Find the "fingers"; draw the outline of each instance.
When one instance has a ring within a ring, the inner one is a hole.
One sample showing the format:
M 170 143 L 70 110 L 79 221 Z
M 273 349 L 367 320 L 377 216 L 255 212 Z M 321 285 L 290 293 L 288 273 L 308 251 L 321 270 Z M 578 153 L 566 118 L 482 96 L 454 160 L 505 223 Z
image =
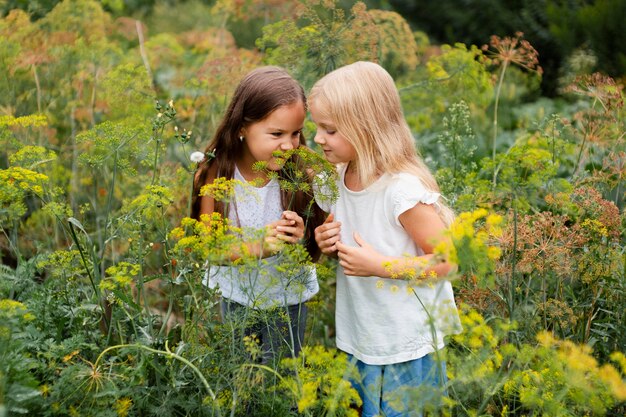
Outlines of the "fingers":
M 270 253 L 275 253 L 280 251 L 284 242 L 275 236 L 266 236 L 264 242 Z
M 358 232 L 354 232 L 353 235 L 353 236 L 355 243 L 361 247 L 366 246 L 367 244 L 367 242 L 365 242 Z
M 298 214 L 292 211 L 287 210 L 282 213 L 281 219 L 276 227 L 278 234 L 277 236 L 282 240 L 291 243 L 296 243 L 304 237 L 304 221 Z
M 339 234 L 341 226 L 341 222 L 335 222 L 333 214 L 330 214 L 327 218 L 322 225 L 318 226 L 315 230 L 315 234 L 316 240 L 320 243 L 318 239 L 323 240 L 327 239 Z
M 284 210 L 282 214 L 281 219 L 295 222 L 294 224 L 298 223 L 299 224 L 303 224 L 303 219 L 295 212 L 287 210 Z
M 322 225 L 318 226 L 315 230 L 315 239 L 322 253 L 329 255 L 334 254 L 337 250 L 336 244 L 340 241 L 341 222 L 335 222 L 333 214 L 330 214 Z

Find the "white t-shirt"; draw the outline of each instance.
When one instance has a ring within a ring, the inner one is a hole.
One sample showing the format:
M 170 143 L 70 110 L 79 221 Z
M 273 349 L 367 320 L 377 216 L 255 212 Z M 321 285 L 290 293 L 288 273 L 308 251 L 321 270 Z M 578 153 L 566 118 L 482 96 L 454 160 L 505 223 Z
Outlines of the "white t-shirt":
M 281 254 L 257 260 L 255 265 L 236 266 L 228 265 L 210 265 L 205 276 L 205 285 L 214 288 L 218 286 L 223 297 L 230 300 L 252 308 L 269 308 L 275 306 L 293 305 L 307 301 L 319 291 L 315 266 L 296 267 L 281 255 Z M 246 181 L 237 168 L 235 168 L 234 178 L 242 183 L 236 183 L 234 200 L 230 203 L 228 216 L 232 224 L 244 228 L 244 239 L 259 238 L 261 230 L 267 225 L 281 218 L 283 210 L 281 200 L 279 181 L 273 179 L 264 186 L 259 188 L 252 186 Z
M 383 365 L 403 362 L 420 358 L 444 346 L 443 336 L 461 331 L 461 327 L 450 281 L 442 281 L 429 285 L 415 285 L 403 280 L 368 277 L 347 276 L 341 266 L 337 264 L 336 343 L 338 348 L 353 355 L 362 362 L 373 365 Z M 440 197 L 438 193 L 428 191 L 416 176 L 406 173 L 384 175 L 364 190 L 356 192 L 346 188 L 344 181 L 346 165 L 340 167 L 338 183 L 339 197 L 334 206 L 318 202 L 323 209 L 334 213 L 335 220 L 341 222 L 341 241 L 348 246 L 358 246 L 354 241 L 353 232 L 358 232 L 364 240 L 382 254 L 390 256 L 418 256 L 424 253 L 414 242 L 399 221 L 400 214 L 420 203 L 435 204 Z

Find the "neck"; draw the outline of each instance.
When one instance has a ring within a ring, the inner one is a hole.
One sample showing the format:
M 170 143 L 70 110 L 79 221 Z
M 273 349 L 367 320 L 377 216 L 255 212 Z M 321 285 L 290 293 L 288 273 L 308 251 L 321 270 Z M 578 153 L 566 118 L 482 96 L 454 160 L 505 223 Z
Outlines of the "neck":
M 269 180 L 265 172 L 261 170 L 255 170 L 252 163 L 247 163 L 244 161 L 238 160 L 236 163 L 237 168 L 243 177 L 247 182 L 253 182 L 255 186 L 263 186 L 269 182 Z
M 357 172 L 356 165 L 351 160 L 348 164 L 344 177 L 344 183 L 346 187 L 350 190 L 355 191 L 361 191 L 363 188 Z

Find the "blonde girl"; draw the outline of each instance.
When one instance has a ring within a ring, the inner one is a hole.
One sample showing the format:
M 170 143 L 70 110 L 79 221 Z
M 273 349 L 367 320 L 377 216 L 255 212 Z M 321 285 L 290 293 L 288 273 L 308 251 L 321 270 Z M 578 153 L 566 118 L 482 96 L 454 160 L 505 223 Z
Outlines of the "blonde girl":
M 444 335 L 459 331 L 460 325 L 451 285 L 444 278 L 454 266 L 434 253 L 434 247 L 444 239 L 444 231 L 454 216 L 441 197 L 435 180 L 416 151 L 413 137 L 403 115 L 399 97 L 392 77 L 379 65 L 369 62 L 358 62 L 332 71 L 316 83 L 309 96 L 310 114 L 317 127 L 315 139 L 329 161 L 337 165 L 339 198 L 335 205 L 322 207 L 331 213 L 323 224 L 316 229 L 315 237 L 323 253 L 337 258 L 336 345 L 355 361 L 360 376 L 351 381 L 363 399 L 363 416 L 421 416 L 419 408 L 409 406 L 411 387 L 443 385 L 445 378 L 443 364 L 436 359 L 436 352 L 444 346 Z M 439 278 L 421 286 L 420 278 Z
M 199 219 L 202 214 L 219 213 L 234 225 L 250 232 L 245 238 L 247 246 L 247 259 L 256 258 L 256 264 L 245 268 L 228 263 L 241 258 L 235 250 L 222 266 L 211 266 L 205 280 L 210 287 L 219 289 L 222 296 L 222 314 L 225 322 L 232 324 L 244 321 L 244 332 L 236 337 L 243 343 L 244 335 L 258 341 L 261 349 L 261 360 L 265 363 L 278 359 L 287 352 L 289 356 L 297 355 L 301 349 L 306 325 L 306 302 L 318 292 L 318 285 L 314 268 L 290 268 L 291 274 L 280 272 L 280 262 L 276 253 L 281 244 L 303 243 L 314 260 L 319 251 L 313 236 L 315 226 L 321 223 L 323 213 L 314 204 L 311 210 L 312 196 L 301 191 L 294 192 L 281 189 L 280 181 L 286 178 L 276 152 L 286 152 L 305 145 L 302 130 L 306 112 L 306 101 L 303 89 L 286 71 L 277 67 L 262 67 L 249 72 L 239 83 L 213 139 L 207 146 L 205 154 L 215 154 L 214 158 L 201 162 L 195 175 L 191 217 Z M 235 179 L 235 193 L 228 202 L 217 201 L 209 195 L 200 195 L 201 188 L 219 178 Z M 260 230 L 265 231 L 262 240 L 253 236 Z M 279 178 L 268 176 L 268 170 L 276 172 Z M 258 170 L 258 162 L 264 163 L 266 169 Z M 299 164 L 296 154 L 292 158 Z

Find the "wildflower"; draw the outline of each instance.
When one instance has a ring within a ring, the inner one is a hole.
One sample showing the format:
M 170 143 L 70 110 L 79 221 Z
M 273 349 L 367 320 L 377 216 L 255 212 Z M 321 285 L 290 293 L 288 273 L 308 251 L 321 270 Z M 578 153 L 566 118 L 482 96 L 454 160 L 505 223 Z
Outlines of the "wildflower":
M 115 408 L 116 412 L 119 417 L 126 417 L 128 414 L 129 409 L 131 408 L 133 404 L 132 399 L 128 398 L 124 397 L 126 398 L 121 398 L 116 400 L 115 404 Z
M 72 360 L 79 352 L 79 350 L 75 350 L 69 354 L 64 356 L 62 360 L 65 364 L 66 363 Z
M 190 160 L 195 163 L 199 163 L 203 161 L 205 158 L 205 154 L 201 152 L 197 151 L 195 152 L 193 152 L 190 156 Z
M 302 389 L 302 395 L 298 403 L 298 411 L 301 413 L 314 405 L 317 399 L 317 395 L 318 385 L 315 381 L 308 381 L 303 384 Z
M 495 64 L 515 64 L 523 68 L 536 71 L 541 75 L 543 71 L 539 65 L 538 52 L 530 44 L 527 40 L 522 40 L 523 32 L 516 32 L 515 37 L 507 37 L 501 38 L 495 35 L 491 37 L 489 45 L 483 45 L 482 50 L 486 52 Z

